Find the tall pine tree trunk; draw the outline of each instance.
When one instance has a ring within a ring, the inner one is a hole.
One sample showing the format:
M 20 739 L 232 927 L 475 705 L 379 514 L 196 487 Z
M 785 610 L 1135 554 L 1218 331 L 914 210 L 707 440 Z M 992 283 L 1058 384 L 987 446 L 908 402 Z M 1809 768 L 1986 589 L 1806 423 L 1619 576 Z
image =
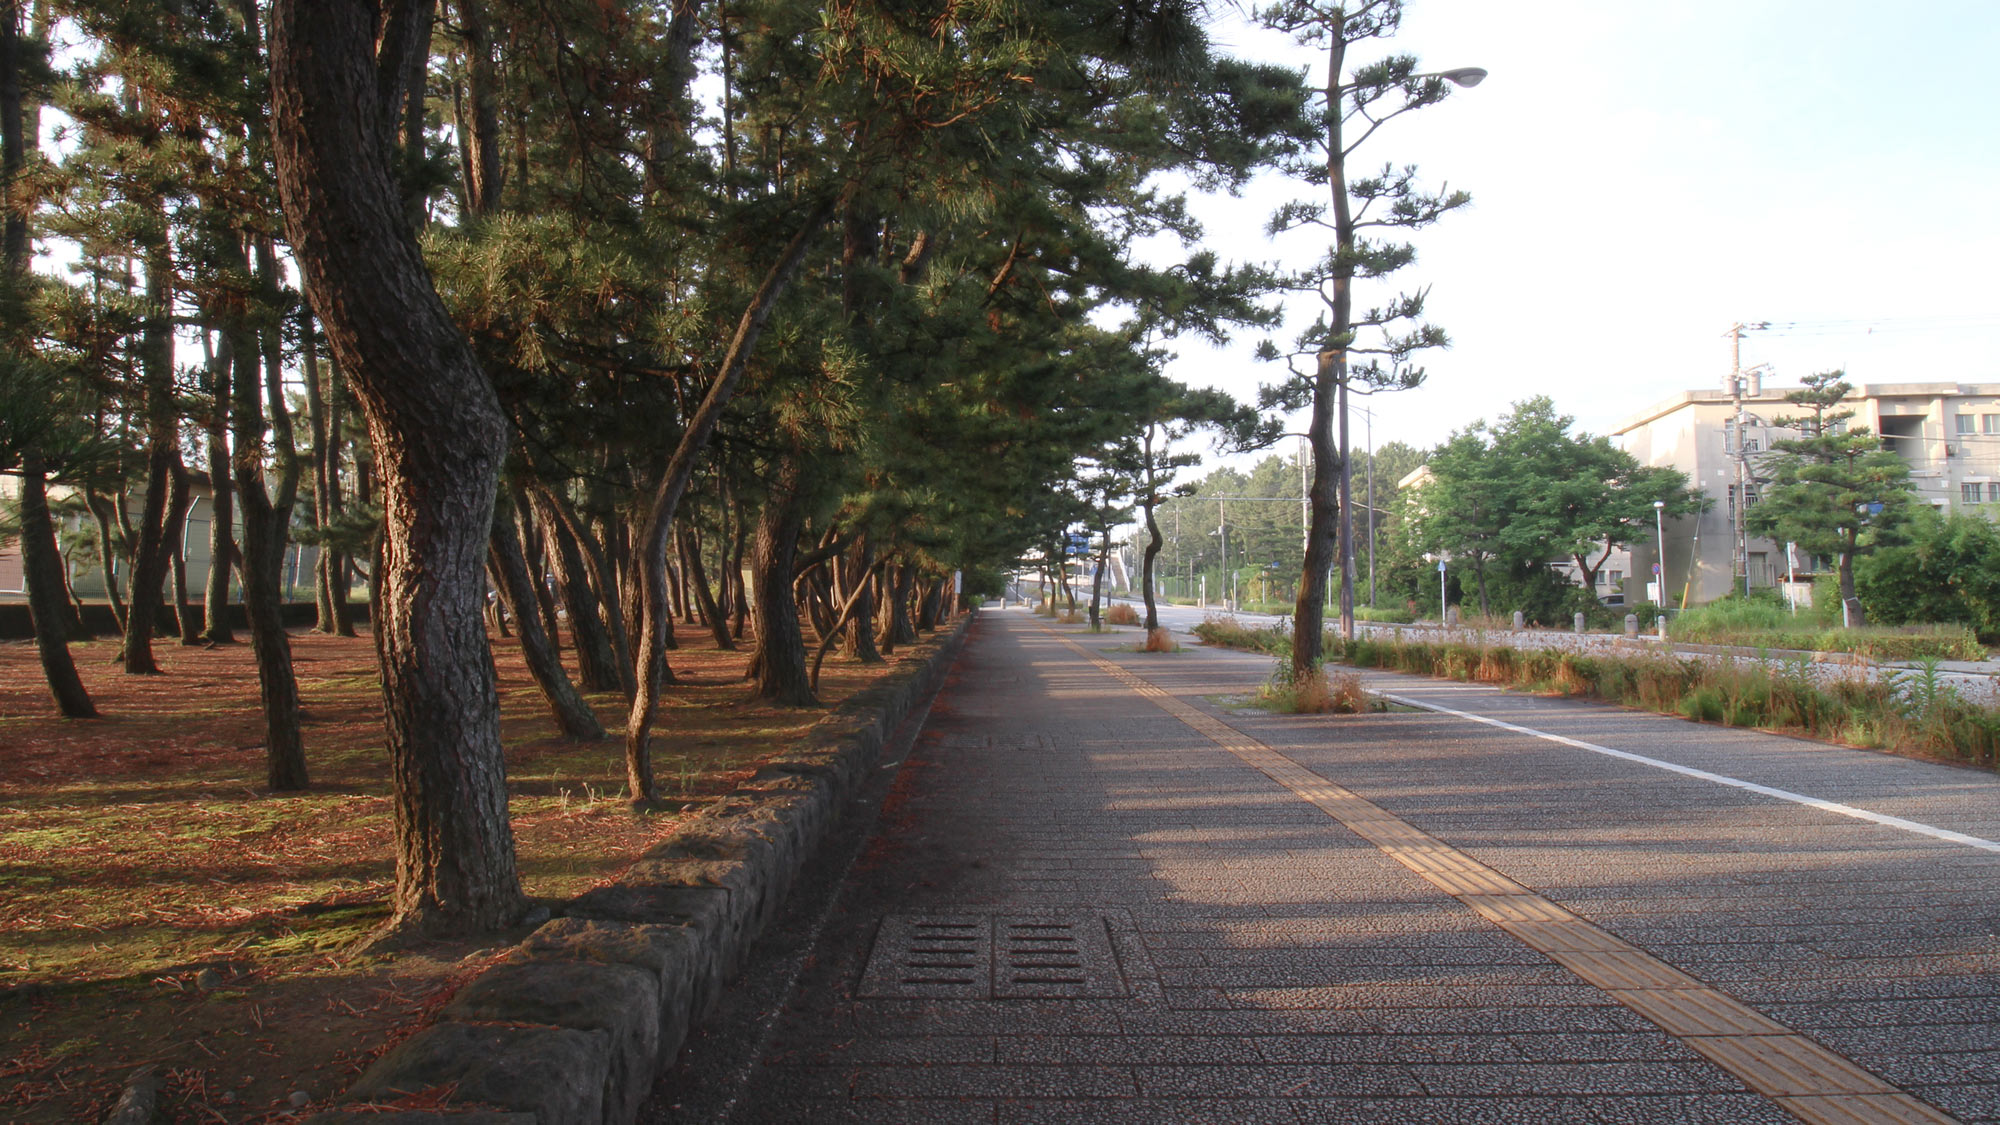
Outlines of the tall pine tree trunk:
M 45 477 L 41 455 L 31 453 L 24 458 L 20 471 L 21 489 L 19 500 L 20 548 L 35 640 L 44 675 L 60 713 L 69 718 L 96 718 L 98 713 L 78 674 L 67 645 L 66 598 L 55 528 L 47 505 Z
M 798 542 L 804 525 L 803 466 L 795 451 L 784 456 L 771 496 L 766 501 L 758 525 L 750 570 L 758 634 L 749 672 L 758 697 L 793 706 L 808 706 L 817 702 L 808 677 L 805 648 L 793 590 Z
M 277 792 L 306 789 L 309 782 L 289 640 L 282 623 L 282 574 L 290 503 L 273 502 L 265 481 L 265 414 L 261 393 L 266 376 L 260 377 L 257 335 L 240 321 L 224 330 L 223 349 L 233 356 L 233 476 L 243 524 L 241 545 L 243 602 L 258 674 L 264 722 L 267 786 Z
M 211 516 L 209 534 L 210 560 L 204 586 L 204 640 L 211 645 L 234 644 L 235 637 L 229 615 L 231 575 L 236 559 L 234 489 L 227 436 L 231 398 L 229 362 L 212 359 L 205 372 L 206 412 L 204 420 Z
M 599 692 L 620 691 L 622 686 L 617 656 L 576 537 L 554 502 L 542 488 L 531 493 L 537 519 L 549 549 L 546 555 L 568 612 L 581 680 L 585 691 Z
M 98 713 L 78 674 L 69 647 L 69 597 L 55 525 L 48 508 L 46 492 L 47 463 L 41 451 L 23 450 L 16 469 L 21 483 L 18 499 L 19 546 L 34 638 L 44 677 L 60 713 L 69 718 L 95 718 Z M 16 0 L 0 0 L 0 189 L 6 205 L 0 211 L 0 283 L 10 288 L 25 280 L 30 268 L 31 242 L 25 207 L 14 206 L 14 184 L 25 168 L 27 153 L 38 141 L 34 127 L 39 118 L 38 108 L 31 113 L 25 100 L 22 79 L 21 10 Z
M 176 621 L 181 645 L 190 647 L 201 644 L 201 621 L 190 601 L 185 544 L 186 522 L 193 503 L 191 474 L 177 461 L 172 467 L 172 481 L 165 538 L 170 555 L 171 577 Z
M 146 258 L 146 299 L 148 310 L 141 332 L 140 362 L 147 433 L 147 465 L 142 512 L 133 551 L 129 600 L 121 658 L 128 674 L 159 674 L 152 646 L 163 599 L 169 564 L 165 535 L 173 467 L 178 457 L 178 413 L 173 382 L 173 349 L 171 315 L 172 288 L 168 281 L 172 258 L 166 244 L 164 205 L 155 217 L 163 228 Z
M 735 647 L 719 602 L 711 591 L 701 557 L 701 544 L 692 529 L 685 528 L 680 532 L 682 549 L 686 561 L 687 577 L 701 613 L 709 628 L 719 650 L 734 651 Z
M 514 620 L 526 664 L 545 698 L 559 730 L 569 738 L 593 741 L 607 737 L 603 726 L 572 684 L 535 606 L 533 583 L 511 511 L 499 510 L 495 514 L 489 548 L 492 568 L 498 575 L 501 600 Z
M 390 141 L 381 125 L 382 87 L 396 93 L 408 60 L 391 50 L 377 69 L 377 26 L 409 21 L 425 0 L 276 0 L 271 37 L 272 127 L 287 230 L 330 344 L 368 421 L 384 513 L 384 536 L 376 578 L 382 587 L 373 629 L 380 661 L 396 820 L 396 926 L 410 932 L 485 931 L 517 921 L 524 909 L 507 806 L 496 683 L 481 615 L 486 555 L 505 423 L 494 389 L 456 329 L 431 282 L 392 179 Z
M 882 663 L 884 658 L 876 647 L 874 633 L 875 601 L 870 579 L 877 567 L 871 536 L 864 532 L 838 568 L 843 579 L 841 592 L 850 622 L 842 644 L 844 654 L 855 657 L 862 663 Z
M 643 514 L 640 533 L 632 545 L 642 572 L 643 599 L 640 635 L 635 656 L 638 682 L 627 724 L 626 752 L 629 793 L 637 801 L 655 797 L 650 741 L 660 690 L 667 676 L 665 635 L 673 629 L 667 595 L 667 559 L 674 516 L 694 470 L 739 383 L 749 358 L 779 299 L 792 280 L 814 237 L 838 202 L 829 198 L 807 215 L 799 231 L 766 274 L 742 316 L 714 379 L 691 417 Z

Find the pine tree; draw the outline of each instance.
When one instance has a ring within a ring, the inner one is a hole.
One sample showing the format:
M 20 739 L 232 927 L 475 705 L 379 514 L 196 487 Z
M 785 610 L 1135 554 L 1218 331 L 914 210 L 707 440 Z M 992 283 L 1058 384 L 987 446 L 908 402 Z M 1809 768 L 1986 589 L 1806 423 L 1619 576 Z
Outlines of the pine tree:
M 1368 391 L 1415 388 L 1425 375 L 1410 359 L 1418 351 L 1447 345 L 1445 331 L 1422 320 L 1428 289 L 1405 292 L 1374 308 L 1355 308 L 1355 282 L 1384 278 L 1412 264 L 1416 253 L 1409 243 L 1374 238 L 1370 232 L 1418 230 L 1471 201 L 1465 191 L 1423 189 L 1413 166 L 1384 165 L 1379 173 L 1350 178 L 1346 162 L 1381 126 L 1397 116 L 1436 105 L 1448 96 L 1447 76 L 1422 74 L 1414 56 L 1395 55 L 1349 68 L 1354 48 L 1396 34 L 1403 14 L 1402 0 L 1359 0 L 1351 5 L 1312 0 L 1281 0 L 1258 13 L 1266 26 L 1328 49 L 1325 85 L 1307 117 L 1312 126 L 1311 143 L 1284 165 L 1293 176 L 1327 189 L 1327 201 L 1298 201 L 1280 208 L 1269 224 L 1273 234 L 1311 226 L 1327 229 L 1335 241 L 1321 261 L 1293 278 L 1291 288 L 1316 294 L 1326 307 L 1314 324 L 1297 336 L 1289 357 L 1312 362 L 1310 370 L 1294 367 L 1290 379 L 1266 391 L 1265 406 L 1311 407 L 1307 434 L 1311 447 L 1310 524 L 1294 616 L 1293 671 L 1304 678 L 1322 659 L 1324 608 L 1338 534 L 1352 536 L 1345 398 L 1356 383 Z M 1342 581 L 1340 611 L 1343 635 L 1352 632 L 1351 587 Z M 1484 72 L 1452 72 L 1449 81 L 1470 85 Z M 1265 358 L 1278 358 L 1276 347 L 1266 347 Z
M 1839 405 L 1853 389 L 1839 369 L 1805 377 L 1802 388 L 1787 394 L 1785 401 L 1808 408 L 1804 415 L 1775 418 L 1773 425 L 1799 429 L 1802 437 L 1772 442 L 1773 455 L 1764 464 L 1772 480 L 1761 501 L 1744 514 L 1747 529 L 1798 545 L 1811 554 L 1835 557 L 1845 617 L 1852 626 L 1865 623 L 1861 604 L 1856 595 L 1854 559 L 1872 546 L 1876 530 L 1894 524 L 1915 500 L 1907 462 L 1881 444 L 1868 428 L 1845 425 L 1855 414 Z

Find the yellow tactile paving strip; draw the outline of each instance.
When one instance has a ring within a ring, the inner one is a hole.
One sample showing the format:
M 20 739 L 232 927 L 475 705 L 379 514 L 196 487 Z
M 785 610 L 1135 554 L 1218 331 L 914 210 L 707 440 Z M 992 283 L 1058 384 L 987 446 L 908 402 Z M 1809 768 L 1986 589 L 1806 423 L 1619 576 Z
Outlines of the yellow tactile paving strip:
M 1818 1125 L 1954 1125 L 1957 1120 L 1886 1082 L 1847 1059 L 1609 933 L 1383 809 L 1064 636 L 1045 630 L 1067 647 L 1265 775 L 1333 817 L 1399 863 L 1637 1013 L 1802 1120 Z

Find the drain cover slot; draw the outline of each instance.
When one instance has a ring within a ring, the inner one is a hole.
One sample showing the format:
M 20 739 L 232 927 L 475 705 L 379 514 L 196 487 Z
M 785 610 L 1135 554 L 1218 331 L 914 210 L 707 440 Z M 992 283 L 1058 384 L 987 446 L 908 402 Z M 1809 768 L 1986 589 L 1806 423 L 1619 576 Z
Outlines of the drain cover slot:
M 1119 997 L 1128 994 L 1103 918 L 1094 916 L 895 915 L 884 918 L 856 995 L 863 997 L 982 999 Z
M 870 960 L 857 994 L 863 996 L 958 998 L 985 998 L 991 994 L 991 918 L 973 915 L 931 916 L 901 916 L 884 918 Z
M 995 919 L 996 939 L 993 995 L 1000 998 L 1113 997 L 1127 994 L 1102 918 L 1086 916 L 1055 916 L 1051 917 L 1005 917 Z

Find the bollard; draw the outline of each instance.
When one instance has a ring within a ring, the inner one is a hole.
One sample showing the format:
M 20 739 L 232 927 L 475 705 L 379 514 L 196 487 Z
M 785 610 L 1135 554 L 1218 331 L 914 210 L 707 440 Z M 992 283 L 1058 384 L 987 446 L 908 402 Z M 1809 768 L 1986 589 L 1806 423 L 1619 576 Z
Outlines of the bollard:
M 1667 639 L 1667 618 L 1663 613 L 1657 620 L 1656 624 L 1657 634 L 1658 638 L 1663 641 Z
M 1574 614 L 1573 624 L 1575 633 L 1580 635 L 1586 633 L 1586 614 L 1582 612 L 1578 612 Z
M 1522 631 L 1526 626 L 1525 612 L 1517 610 L 1513 614 L 1513 631 Z
M 1459 618 L 1459 607 L 1455 606 L 1451 606 L 1446 610 L 1445 619 L 1445 623 L 1446 627 L 1456 626 Z
M 1638 619 L 1637 614 L 1627 614 L 1625 620 L 1625 635 L 1629 638 L 1637 638 L 1639 630 Z

